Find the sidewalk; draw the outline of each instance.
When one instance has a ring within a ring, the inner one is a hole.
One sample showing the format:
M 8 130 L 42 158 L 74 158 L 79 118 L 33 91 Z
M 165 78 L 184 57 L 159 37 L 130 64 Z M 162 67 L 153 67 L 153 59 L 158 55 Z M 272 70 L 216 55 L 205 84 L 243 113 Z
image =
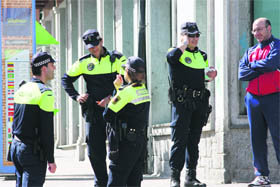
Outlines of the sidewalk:
M 61 150 L 57 149 L 59 150 L 55 150 L 55 155 L 57 167 L 57 170 L 55 174 L 50 174 L 52 173 L 47 172 L 46 183 L 45 181 L 44 187 L 93 187 L 93 173 L 87 155 L 85 161 L 80 162 L 75 159 L 75 150 Z M 169 178 L 161 178 L 145 175 L 142 183 L 142 187 L 169 187 Z M 247 184 L 208 184 L 207 187 L 247 187 Z M 4 178 L 0 178 L 0 187 L 15 187 L 15 180 L 4 180 Z M 280 184 L 273 184 L 272 187 L 280 187 Z

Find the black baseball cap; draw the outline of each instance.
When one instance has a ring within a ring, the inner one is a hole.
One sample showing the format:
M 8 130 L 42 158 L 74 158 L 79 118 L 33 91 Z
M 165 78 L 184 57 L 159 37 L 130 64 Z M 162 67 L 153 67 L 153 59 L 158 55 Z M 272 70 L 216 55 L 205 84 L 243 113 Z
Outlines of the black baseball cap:
M 51 55 L 46 52 L 38 52 L 33 56 L 31 64 L 32 66 L 37 68 L 49 63 L 54 63 L 55 61 L 52 57 Z
M 135 73 L 141 73 L 145 72 L 146 66 L 145 62 L 140 58 L 138 57 L 132 56 L 127 59 L 127 63 L 122 65 L 122 67 L 124 67 L 129 68 L 127 69 Z
M 198 28 L 196 23 L 194 22 L 185 22 L 187 23 L 183 23 L 181 26 L 181 33 L 184 34 L 195 34 L 199 33 L 199 34 L 201 33 Z
M 88 49 L 94 47 L 98 45 L 102 38 L 100 37 L 99 32 L 95 29 L 91 29 L 87 30 L 83 35 L 82 38 L 87 48 Z

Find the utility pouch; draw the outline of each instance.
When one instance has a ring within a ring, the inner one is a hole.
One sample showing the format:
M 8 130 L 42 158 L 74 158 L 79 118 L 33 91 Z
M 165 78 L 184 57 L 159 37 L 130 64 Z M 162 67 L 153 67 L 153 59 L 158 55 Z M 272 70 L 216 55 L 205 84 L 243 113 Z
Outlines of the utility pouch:
M 88 98 L 85 103 L 80 103 L 81 105 L 82 116 L 84 117 L 85 121 L 90 123 L 94 123 L 96 122 L 94 116 L 94 108 L 93 101 L 91 97 L 88 97 Z
M 212 106 L 210 105 L 208 105 L 207 109 L 204 116 L 203 122 L 203 126 L 205 126 L 207 124 L 208 120 L 209 117 L 211 112 L 212 112 Z
M 112 127 L 110 123 L 107 123 L 107 128 L 106 126 L 107 132 L 107 136 L 109 143 L 108 145 L 109 147 L 108 155 L 109 159 L 113 161 L 118 159 L 119 155 L 119 149 L 118 151 L 119 145 L 119 133 Z
M 9 145 L 7 157 L 7 161 L 12 161 L 11 156 L 11 145 L 12 143 L 9 144 Z
M 135 142 L 137 137 L 136 130 L 134 129 L 129 129 L 126 135 L 126 139 L 131 142 Z
M 110 150 L 109 149 L 108 157 L 110 160 L 115 161 L 119 158 L 119 150 L 114 150 L 116 151 Z

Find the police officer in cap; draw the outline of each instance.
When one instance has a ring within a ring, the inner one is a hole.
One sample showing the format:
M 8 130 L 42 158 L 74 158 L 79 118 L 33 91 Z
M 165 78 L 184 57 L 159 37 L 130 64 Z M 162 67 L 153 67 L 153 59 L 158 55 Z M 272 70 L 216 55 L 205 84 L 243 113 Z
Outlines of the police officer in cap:
M 14 119 L 12 127 L 13 140 L 10 151 L 11 157 L 16 169 L 16 186 L 21 186 L 23 187 L 32 186 L 40 187 L 44 185 L 47 166 L 50 172 L 53 173 L 56 171 L 56 166 L 54 156 L 54 122 L 53 118 L 54 112 L 54 97 L 51 89 L 45 85 L 46 83 L 54 78 L 55 65 L 52 56 L 45 52 L 39 52 L 33 56 L 31 65 L 33 76 L 30 82 L 23 84 L 14 95 Z
M 114 146 L 116 155 L 113 157 L 109 157 L 111 161 L 109 167 L 109 174 L 108 187 L 115 186 L 127 186 L 140 187 L 142 179 L 142 172 L 144 161 L 146 146 L 146 140 L 144 130 L 148 123 L 148 119 L 150 100 L 148 92 L 145 85 L 145 79 L 146 75 L 145 70 L 145 63 L 141 58 L 135 57 L 129 57 L 126 65 L 124 66 L 125 70 L 124 79 L 129 84 L 122 86 L 124 81 L 119 74 L 114 82 L 117 92 L 108 105 L 103 114 L 105 119 L 112 128 L 113 131 L 108 138 L 109 140 L 109 147 L 112 148 L 112 144 L 117 142 L 110 141 L 114 135 L 117 135 L 117 140 L 118 147 Z
M 86 142 L 88 146 L 88 154 L 91 165 L 95 174 L 95 186 L 106 186 L 108 178 L 106 166 L 106 124 L 102 115 L 105 106 L 110 100 L 114 87 L 113 82 L 117 74 L 124 72 L 120 66 L 126 62 L 126 57 L 116 51 L 108 51 L 103 45 L 103 40 L 96 29 L 89 29 L 83 34 L 82 38 L 89 53 L 76 61 L 64 75 L 62 78 L 62 85 L 69 96 L 74 100 L 80 103 L 82 106 L 83 115 L 86 122 Z M 79 94 L 72 84 L 81 76 L 85 79 L 87 92 Z
M 211 81 L 217 76 L 217 71 L 212 67 L 208 68 L 208 62 L 206 53 L 200 50 L 197 46 L 199 39 L 201 33 L 198 28 L 196 23 L 191 22 L 187 22 L 181 25 L 181 44 L 177 47 L 169 49 L 167 55 L 167 61 L 169 65 L 170 79 L 170 85 L 169 96 L 172 103 L 171 139 L 173 142 L 171 149 L 170 160 L 169 162 L 171 170 L 171 187 L 180 187 L 180 174 L 186 161 L 186 175 L 184 185 L 185 187 L 200 186 L 207 186 L 196 178 L 196 170 L 199 153 L 198 146 L 203 126 L 206 125 L 211 109 L 209 102 L 210 91 L 205 88 L 205 81 Z M 209 69 L 206 72 L 205 69 Z

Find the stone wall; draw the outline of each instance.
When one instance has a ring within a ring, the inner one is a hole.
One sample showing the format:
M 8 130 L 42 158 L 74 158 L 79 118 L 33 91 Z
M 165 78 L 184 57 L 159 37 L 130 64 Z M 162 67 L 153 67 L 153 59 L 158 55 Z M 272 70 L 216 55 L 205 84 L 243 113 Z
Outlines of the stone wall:
M 205 131 L 203 132 L 199 146 L 199 158 L 197 171 L 199 180 L 210 184 L 229 183 L 249 183 L 254 177 L 254 170 L 252 164 L 252 155 L 249 130 L 248 128 L 240 128 L 238 129 L 231 129 L 225 133 L 223 132 L 219 133 L 215 133 L 215 131 Z M 170 139 L 170 129 L 169 124 L 161 124 L 152 126 L 152 133 L 153 151 L 150 155 L 154 161 L 154 175 L 162 177 L 170 177 L 169 159 L 170 149 L 172 143 Z M 270 135 L 268 141 L 268 145 L 270 176 L 273 183 L 280 183 L 280 167 L 277 162 Z M 185 171 L 183 170 L 181 174 L 182 182 L 184 179 L 184 175 Z M 224 137 L 225 141 L 221 141 Z

